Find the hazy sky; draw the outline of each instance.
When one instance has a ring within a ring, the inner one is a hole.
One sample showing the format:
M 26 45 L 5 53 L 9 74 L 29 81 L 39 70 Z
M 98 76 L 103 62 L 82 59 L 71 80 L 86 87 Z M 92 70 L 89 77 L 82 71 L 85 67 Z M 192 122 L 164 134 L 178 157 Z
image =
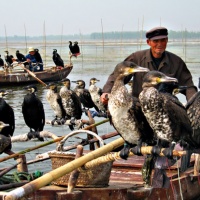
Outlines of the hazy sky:
M 7 36 L 20 35 L 22 36 L 26 34 L 31 36 L 44 35 L 51 35 L 86 34 L 94 32 L 101 32 L 103 24 L 103 32 L 118 31 L 137 31 L 139 26 L 139 30 L 147 30 L 155 26 L 164 26 L 171 30 L 177 30 L 200 31 L 200 0 L 129 0 L 52 0 L 35 0 L 31 1 L 25 0 L 1 0 L 0 7 L 0 36 L 5 36 L 5 31 L 6 29 Z

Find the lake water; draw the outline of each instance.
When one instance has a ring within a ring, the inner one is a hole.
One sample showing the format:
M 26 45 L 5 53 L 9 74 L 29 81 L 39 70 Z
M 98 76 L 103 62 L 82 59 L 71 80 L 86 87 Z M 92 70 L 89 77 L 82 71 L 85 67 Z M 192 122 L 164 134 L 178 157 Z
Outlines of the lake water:
M 101 81 L 97 85 L 102 88 L 106 81 L 108 76 L 113 70 L 115 66 L 131 53 L 140 49 L 148 48 L 144 43 L 143 45 L 137 44 L 131 41 L 123 42 L 123 43 L 116 41 L 108 41 L 110 42 L 105 42 L 103 47 L 102 42 L 84 42 L 83 44 L 79 45 L 81 50 L 81 56 L 72 59 L 74 67 L 68 78 L 72 81 L 73 80 L 83 79 L 87 83 L 86 87 L 88 87 L 90 78 L 95 77 Z M 200 73 L 200 45 L 198 41 L 184 44 L 177 42 L 170 41 L 167 50 L 172 52 L 178 55 L 187 62 L 187 65 L 193 76 L 193 80 L 196 86 L 198 86 L 198 81 Z M 22 116 L 21 107 L 24 96 L 26 93 L 22 87 L 12 87 L 6 88 L 6 87 L 2 89 L 11 89 L 13 92 L 6 97 L 6 101 L 13 107 L 16 121 L 16 127 L 14 135 L 24 134 L 29 132 L 29 129 L 26 125 Z M 69 63 L 68 46 L 68 41 L 61 46 L 59 42 L 53 42 L 46 44 L 45 49 L 43 45 L 38 43 L 28 45 L 39 49 L 44 61 L 48 67 L 49 66 L 53 65 L 52 56 L 53 49 L 56 48 L 66 64 Z M 38 92 L 37 94 L 42 101 L 44 105 L 46 120 L 51 120 L 54 118 L 54 114 L 46 100 L 46 94 L 47 90 L 38 84 Z M 46 124 L 43 130 L 47 130 L 59 136 L 66 135 L 71 132 L 67 126 L 53 126 Z M 30 141 L 28 142 L 13 143 L 12 151 L 18 152 L 30 147 L 40 144 L 42 142 Z M 28 170 L 32 171 L 37 169 L 45 172 L 51 170 L 51 164 L 50 160 L 30 165 Z M 56 148 L 56 144 L 53 144 L 26 154 L 27 161 L 35 159 L 35 156 L 39 154 Z M 15 43 L 13 44 L 9 44 L 9 52 L 14 55 L 17 49 L 25 55 L 25 49 L 24 44 Z M 97 127 L 99 135 L 114 131 L 113 127 L 108 123 L 106 123 Z M 14 164 L 16 162 L 13 159 L 0 163 L 0 168 Z M 66 143 L 66 145 L 70 145 L 79 141 L 75 138 L 70 138 Z M 180 101 L 185 102 L 185 99 L 183 95 L 179 95 Z M 0 54 L 4 55 L 5 48 L 0 48 Z M 98 122 L 104 119 L 95 117 L 95 121 Z M 7 156 L 3 152 L 0 156 L 1 157 Z M 84 119 L 88 118 L 83 114 Z M 79 135 L 84 138 L 86 135 Z M 72 84 L 72 88 L 76 85 Z M 110 139 L 105 142 L 112 141 Z

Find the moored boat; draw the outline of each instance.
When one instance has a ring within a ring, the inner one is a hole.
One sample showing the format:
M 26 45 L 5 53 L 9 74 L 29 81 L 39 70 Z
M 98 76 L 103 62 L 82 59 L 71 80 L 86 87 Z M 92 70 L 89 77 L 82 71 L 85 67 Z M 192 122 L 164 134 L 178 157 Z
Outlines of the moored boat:
M 13 70 L 8 72 L 6 71 L 0 71 L 0 86 L 12 86 L 29 84 L 38 82 L 38 80 L 40 80 L 44 82 L 53 81 L 58 81 L 68 76 L 68 75 L 71 71 L 73 67 L 72 65 L 68 65 L 63 68 L 55 67 L 50 67 L 46 68 L 42 71 L 34 72 L 30 72 L 30 73 L 25 70 Z

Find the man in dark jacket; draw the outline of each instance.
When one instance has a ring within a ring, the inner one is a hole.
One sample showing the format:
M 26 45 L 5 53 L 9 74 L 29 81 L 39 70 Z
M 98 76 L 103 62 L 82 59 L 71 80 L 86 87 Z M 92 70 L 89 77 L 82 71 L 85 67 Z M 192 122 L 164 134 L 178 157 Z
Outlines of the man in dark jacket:
M 168 30 L 164 27 L 157 27 L 150 30 L 146 33 L 147 43 L 150 47 L 150 49 L 143 50 L 133 53 L 124 60 L 127 61 L 132 61 L 140 66 L 148 68 L 150 70 L 157 70 L 164 73 L 168 76 L 177 78 L 180 85 L 189 87 L 184 95 L 186 96 L 187 100 L 195 93 L 197 92 L 197 88 L 194 85 L 191 74 L 187 67 L 185 63 L 181 58 L 174 54 L 165 50 L 167 46 L 168 38 Z M 138 97 L 140 92 L 142 91 L 142 83 L 143 77 L 145 73 L 136 73 L 136 75 L 131 75 L 125 78 L 125 83 L 128 83 L 133 76 L 134 76 L 133 81 L 133 96 Z M 103 93 L 101 97 L 101 101 L 105 104 L 107 104 L 107 94 L 110 93 L 116 78 L 114 71 L 108 78 L 106 83 L 103 88 Z

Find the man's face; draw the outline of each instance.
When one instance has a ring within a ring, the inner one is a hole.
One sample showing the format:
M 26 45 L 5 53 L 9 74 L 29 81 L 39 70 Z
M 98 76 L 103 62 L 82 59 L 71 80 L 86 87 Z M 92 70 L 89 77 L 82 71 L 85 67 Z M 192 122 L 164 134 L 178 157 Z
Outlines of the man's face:
M 148 38 L 147 43 L 151 48 L 152 53 L 155 58 L 159 58 L 161 57 L 163 52 L 165 51 L 167 45 L 168 39 L 169 38 L 164 38 L 162 39 L 153 40 L 149 39 Z
M 36 54 L 35 53 L 35 51 L 30 51 L 29 53 L 32 55 Z

